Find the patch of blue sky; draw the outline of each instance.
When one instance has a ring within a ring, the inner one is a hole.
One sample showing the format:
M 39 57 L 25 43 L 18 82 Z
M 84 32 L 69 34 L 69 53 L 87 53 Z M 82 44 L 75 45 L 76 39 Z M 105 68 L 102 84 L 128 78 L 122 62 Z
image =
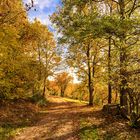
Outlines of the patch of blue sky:
M 32 21 L 36 18 L 40 20 L 43 24 L 47 25 L 51 31 L 53 31 L 53 27 L 52 29 L 51 24 L 49 17 L 49 15 L 52 15 L 57 9 L 57 7 L 62 5 L 61 0 L 34 0 L 34 8 L 29 11 L 28 14 L 29 19 Z M 30 0 L 23 0 L 24 3 L 29 3 L 32 1 Z M 37 10 L 34 10 L 35 9 Z

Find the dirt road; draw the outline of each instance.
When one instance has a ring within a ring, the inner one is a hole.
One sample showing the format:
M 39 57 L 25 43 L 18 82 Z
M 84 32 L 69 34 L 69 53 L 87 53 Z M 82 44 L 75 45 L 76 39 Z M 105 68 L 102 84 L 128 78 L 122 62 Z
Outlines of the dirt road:
M 112 118 L 112 116 L 105 116 L 98 107 L 90 107 L 85 104 L 73 102 L 69 101 L 64 98 L 56 97 L 49 97 L 49 105 L 39 112 L 41 117 L 40 118 L 36 123 L 29 127 L 24 128 L 14 139 L 15 140 L 82 140 L 80 139 L 87 140 L 113 140 L 111 139 L 119 140 L 119 139 L 123 140 L 131 139 L 135 140 L 139 140 L 139 130 L 133 130 L 129 128 L 127 123 L 123 120 L 118 118 Z
M 82 104 L 71 102 L 66 101 L 64 98 L 54 97 L 49 97 L 49 100 L 50 102 L 47 108 L 41 111 L 42 117 L 38 123 L 34 126 L 23 129 L 23 131 L 14 139 L 17 140 L 78 140 L 77 132 L 79 129 L 80 121 L 79 117 L 86 117 L 86 115 L 89 115 L 88 112 L 92 112 L 92 108 L 88 108 L 85 104 Z

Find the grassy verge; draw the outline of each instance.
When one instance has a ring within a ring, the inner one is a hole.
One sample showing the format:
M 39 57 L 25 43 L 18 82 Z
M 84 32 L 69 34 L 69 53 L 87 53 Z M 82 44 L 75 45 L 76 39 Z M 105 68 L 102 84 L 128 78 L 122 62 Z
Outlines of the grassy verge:
M 78 103 L 84 104 L 88 104 L 88 102 L 86 101 L 82 101 L 73 99 L 67 98 L 63 98 L 65 101 Z
M 20 133 L 20 132 L 23 128 L 22 126 L 21 128 L 19 127 L 20 128 L 9 126 L 11 125 L 5 125 L 7 126 L 0 127 L 0 140 L 5 140 L 12 139 L 16 134 Z
M 120 140 L 118 136 L 113 133 L 110 132 L 106 130 L 104 130 L 104 133 L 103 133 L 101 128 L 99 126 L 92 123 L 86 120 L 81 120 L 80 125 L 80 129 L 79 134 L 80 140 Z
M 31 102 L 32 102 L 40 106 L 40 107 L 45 106 L 46 106 L 48 102 L 46 98 L 40 94 L 35 94 L 29 98 Z
M 39 115 L 38 110 L 39 112 L 39 109 L 37 105 L 30 102 L 31 101 L 20 99 L 16 100 L 8 100 L 4 101 L 0 108 L 0 140 L 10 140 L 24 128 L 29 127 L 35 123 L 38 119 Z
M 98 129 L 96 125 L 92 125 L 91 123 L 84 121 L 86 120 L 81 120 L 80 125 L 80 129 L 79 134 L 80 140 L 99 140 Z
M 6 122 L 2 125 L 0 127 L 0 140 L 9 140 L 13 138 L 15 138 L 13 137 L 20 133 L 20 131 L 24 130 L 23 129 L 31 126 L 31 124 L 35 123 L 33 121 L 35 120 L 29 120 L 31 119 L 23 118 L 25 119 L 18 120 L 18 122 L 17 123 L 13 122 L 7 122 L 6 124 Z

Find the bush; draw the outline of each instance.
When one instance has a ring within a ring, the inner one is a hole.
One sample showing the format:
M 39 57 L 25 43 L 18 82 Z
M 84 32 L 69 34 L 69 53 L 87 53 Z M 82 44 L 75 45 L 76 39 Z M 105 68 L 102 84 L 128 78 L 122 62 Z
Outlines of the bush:
M 31 98 L 30 96 L 30 100 L 34 103 L 38 104 L 40 106 L 45 106 L 47 103 L 47 101 L 45 97 L 39 93 L 34 94 Z

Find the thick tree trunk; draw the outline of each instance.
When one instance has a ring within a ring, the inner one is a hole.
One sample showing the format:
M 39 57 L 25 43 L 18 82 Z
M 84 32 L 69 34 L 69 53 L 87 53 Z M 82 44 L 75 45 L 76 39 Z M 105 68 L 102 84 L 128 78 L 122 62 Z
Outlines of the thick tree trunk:
M 120 54 L 120 105 L 123 106 L 127 106 L 127 82 L 126 77 L 127 79 L 126 74 L 126 54 L 125 49 L 122 48 Z M 122 47 L 124 47 L 123 45 Z
M 126 36 L 125 38 L 125 33 L 124 31 L 120 38 L 120 44 L 121 42 L 120 51 L 120 105 L 122 106 L 126 106 L 127 108 L 127 89 L 126 91 L 127 87 L 127 81 L 126 77 L 127 79 L 126 75 L 127 76 L 126 74 L 127 70 L 126 71 L 126 66 L 127 58 L 126 51 L 125 47 L 126 48 L 125 40 Z M 126 18 L 125 13 L 125 1 L 123 0 L 119 0 L 118 3 L 119 3 L 120 11 L 120 20 L 122 21 Z
M 127 60 L 126 51 L 123 45 L 122 46 L 120 54 L 120 105 L 123 106 L 127 106 L 127 78 L 126 71 L 127 73 L 126 66 Z

